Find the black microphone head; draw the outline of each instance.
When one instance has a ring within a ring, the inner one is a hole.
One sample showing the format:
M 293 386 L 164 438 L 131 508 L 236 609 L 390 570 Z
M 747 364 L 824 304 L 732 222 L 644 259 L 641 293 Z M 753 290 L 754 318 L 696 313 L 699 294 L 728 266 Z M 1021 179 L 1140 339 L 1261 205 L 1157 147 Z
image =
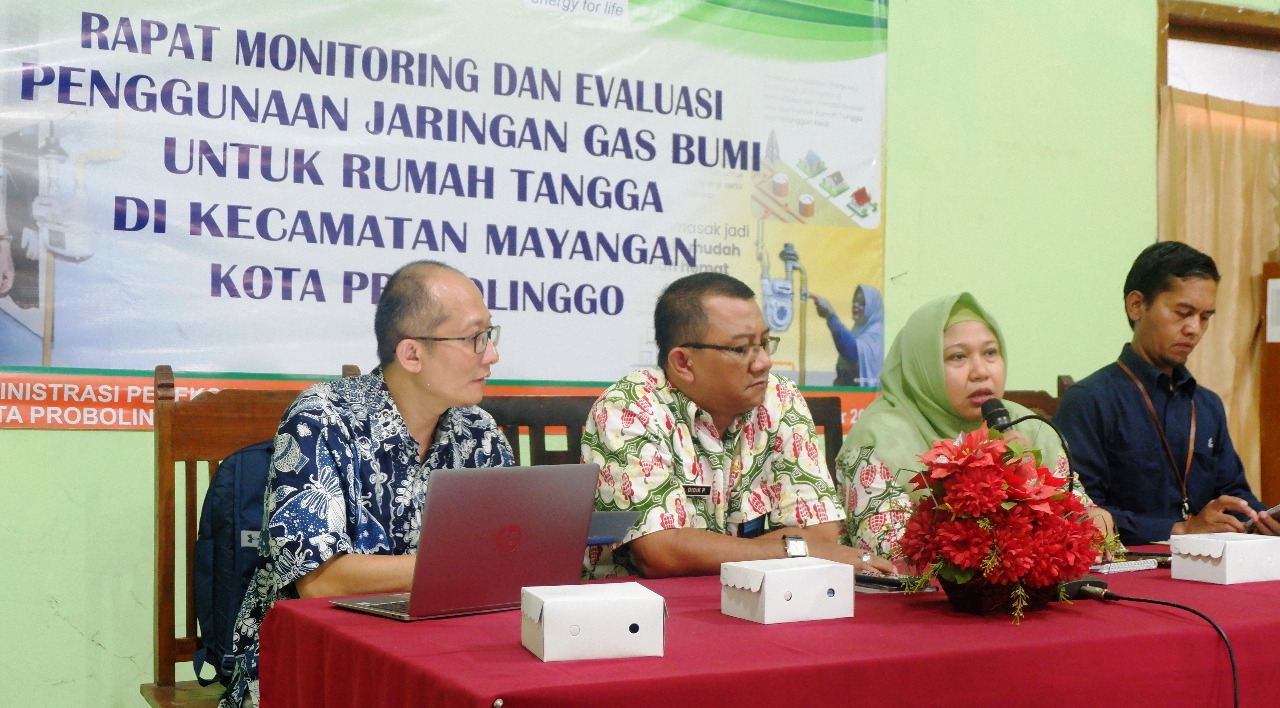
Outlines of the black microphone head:
M 989 428 L 1002 431 L 1010 426 L 1010 415 L 1008 411 L 1001 400 L 997 398 L 991 398 L 984 402 L 981 407 L 983 417 Z

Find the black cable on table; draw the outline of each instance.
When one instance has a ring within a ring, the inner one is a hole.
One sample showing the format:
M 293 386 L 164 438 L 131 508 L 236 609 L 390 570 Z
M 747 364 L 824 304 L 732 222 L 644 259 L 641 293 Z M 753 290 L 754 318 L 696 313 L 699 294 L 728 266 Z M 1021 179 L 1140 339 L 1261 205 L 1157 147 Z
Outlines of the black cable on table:
M 1226 645 L 1231 665 L 1233 682 L 1233 706 L 1239 708 L 1239 692 L 1238 671 L 1233 649 L 1225 633 L 1220 626 L 1205 614 L 1191 607 L 1167 601 L 1119 595 L 1104 588 L 1093 586 L 1086 586 L 1081 588 L 1082 595 L 1105 601 L 1120 600 L 1161 605 L 1184 610 L 1194 614 L 1203 619 L 1211 625 L 1223 640 Z

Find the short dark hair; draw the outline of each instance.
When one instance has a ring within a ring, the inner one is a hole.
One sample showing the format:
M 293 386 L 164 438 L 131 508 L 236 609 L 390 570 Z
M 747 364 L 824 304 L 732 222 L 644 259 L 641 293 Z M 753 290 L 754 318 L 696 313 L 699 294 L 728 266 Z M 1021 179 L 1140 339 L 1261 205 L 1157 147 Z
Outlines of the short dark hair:
M 418 260 L 405 265 L 393 273 L 382 290 L 376 309 L 374 325 L 378 357 L 381 365 L 386 366 L 396 360 L 395 352 L 399 342 L 412 335 L 427 336 L 446 319 L 448 314 L 436 300 L 431 297 L 429 274 L 442 268 L 460 274 L 458 270 L 440 261 L 428 260 Z
M 1172 241 L 1164 241 L 1147 246 L 1136 258 L 1125 280 L 1123 294 L 1126 299 L 1131 292 L 1139 291 L 1148 307 L 1160 293 L 1172 289 L 1174 279 L 1193 278 L 1204 278 L 1219 282 L 1220 278 L 1215 262 L 1211 257 L 1184 243 Z M 1129 320 L 1130 328 L 1134 327 L 1134 321 Z
M 715 272 L 700 272 L 680 278 L 670 283 L 658 298 L 654 313 L 654 325 L 655 337 L 658 347 L 658 365 L 664 367 L 670 350 L 682 343 L 695 339 L 703 333 L 707 323 L 703 302 L 706 296 L 723 296 L 739 299 L 754 299 L 755 292 L 743 282 L 729 275 Z

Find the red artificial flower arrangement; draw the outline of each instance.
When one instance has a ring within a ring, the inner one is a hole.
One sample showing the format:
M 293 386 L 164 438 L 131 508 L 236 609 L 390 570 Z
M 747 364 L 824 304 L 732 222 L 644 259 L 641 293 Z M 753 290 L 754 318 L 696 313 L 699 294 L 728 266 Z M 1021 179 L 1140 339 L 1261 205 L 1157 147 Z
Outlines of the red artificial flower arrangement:
M 1096 529 L 1079 499 L 1067 489 L 1067 478 L 1055 477 L 1040 462 L 1038 453 L 1006 441 L 984 425 L 954 441 L 938 441 L 920 458 L 928 469 L 915 480 L 920 489 L 927 489 L 906 525 L 899 544 L 914 576 L 914 587 L 920 589 L 936 576 L 947 589 L 968 583 L 983 583 L 1008 593 L 1008 608 L 1018 622 L 1028 605 L 1028 588 L 1047 593 L 1062 583 L 1083 577 L 1105 543 L 1102 534 Z

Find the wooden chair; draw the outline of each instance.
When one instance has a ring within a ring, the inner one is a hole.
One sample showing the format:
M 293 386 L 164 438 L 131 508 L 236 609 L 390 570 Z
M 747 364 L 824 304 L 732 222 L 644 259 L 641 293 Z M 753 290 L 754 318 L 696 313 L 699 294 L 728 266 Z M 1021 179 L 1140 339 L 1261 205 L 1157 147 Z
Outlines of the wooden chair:
M 1005 399 L 1022 405 L 1043 416 L 1050 417 L 1056 412 L 1058 405 L 1058 399 L 1052 396 L 1048 392 L 1041 390 L 1006 390 L 1004 395 Z
M 1068 375 L 1059 375 L 1057 379 L 1057 397 L 1051 396 L 1048 392 L 1041 390 L 1009 390 L 1005 392 L 1005 399 L 1018 403 L 1045 417 L 1051 417 L 1056 414 L 1062 396 L 1067 388 L 1074 384 L 1073 378 Z
M 516 461 L 520 464 L 523 445 L 520 435 L 520 428 L 528 429 L 529 463 L 534 465 L 576 463 L 580 461 L 582 435 L 586 420 L 596 396 L 516 396 L 487 396 L 479 405 L 493 417 L 512 446 Z M 558 434 L 560 429 L 564 429 L 567 445 L 565 450 L 548 450 L 546 436 Z
M 245 446 L 273 439 L 283 413 L 301 392 L 296 389 L 229 389 L 203 393 L 190 400 L 177 401 L 172 367 L 165 365 L 156 367 L 154 427 L 155 455 L 155 512 L 156 516 L 154 588 L 154 683 L 141 685 L 140 691 L 150 706 L 215 706 L 224 688 L 219 684 L 201 688 L 195 680 L 175 684 L 175 665 L 190 661 L 199 644 L 194 605 L 194 547 L 197 531 L 198 473 L 210 478 L 221 459 Z M 184 624 L 178 632 L 176 610 L 178 539 L 185 559 L 183 571 L 185 596 L 182 600 Z M 360 374 L 357 366 L 343 366 L 343 376 Z M 175 513 L 178 503 L 184 508 L 180 527 Z
M 519 433 L 522 427 L 528 430 L 530 461 L 532 465 L 574 463 L 579 462 L 582 433 L 590 409 L 597 397 L 593 396 L 491 396 L 484 399 L 479 406 L 489 412 L 511 443 L 518 464 L 521 458 L 522 444 Z M 838 396 L 810 396 L 805 399 L 824 439 L 828 468 L 832 471 L 843 440 L 842 415 L 843 404 Z M 567 450 L 548 450 L 546 444 L 547 434 L 557 434 L 562 427 L 566 432 Z
M 842 446 L 844 437 L 843 426 L 843 402 L 838 396 L 804 396 L 815 423 L 824 439 L 825 456 L 829 473 L 834 477 L 835 473 L 836 459 Z

